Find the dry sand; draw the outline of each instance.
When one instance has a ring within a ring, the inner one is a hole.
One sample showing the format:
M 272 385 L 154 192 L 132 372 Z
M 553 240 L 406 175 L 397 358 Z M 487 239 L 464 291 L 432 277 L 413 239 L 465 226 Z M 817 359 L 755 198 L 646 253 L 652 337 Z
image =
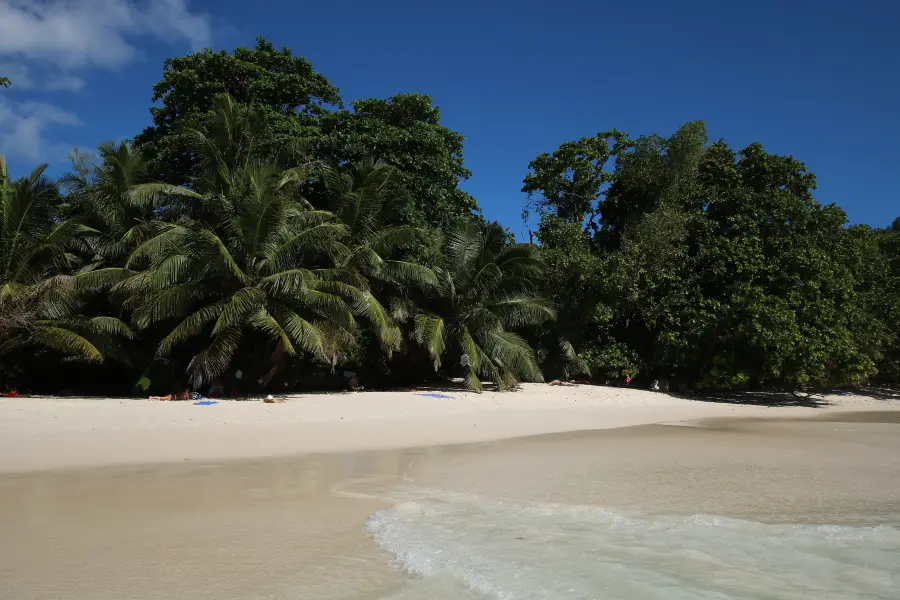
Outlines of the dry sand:
M 421 395 L 429 392 L 378 392 L 295 395 L 284 404 L 265 404 L 259 401 L 225 401 L 202 407 L 189 402 L 155 402 L 131 399 L 47 398 L 0 398 L 0 473 L 80 467 L 187 461 L 213 461 L 320 453 L 402 448 L 480 442 L 543 434 L 664 423 L 685 423 L 717 417 L 807 417 L 827 412 L 879 410 L 900 406 L 900 402 L 848 395 L 824 397 L 821 408 L 798 406 L 775 407 L 694 401 L 646 391 L 596 386 L 554 387 L 543 384 L 527 384 L 516 393 L 439 392 L 453 398 L 438 398 Z

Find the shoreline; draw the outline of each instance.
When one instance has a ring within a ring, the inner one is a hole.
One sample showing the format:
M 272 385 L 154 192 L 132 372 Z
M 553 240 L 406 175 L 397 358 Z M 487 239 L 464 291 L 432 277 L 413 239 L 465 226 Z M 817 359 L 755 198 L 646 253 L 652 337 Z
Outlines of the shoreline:
M 842 597 L 891 598 L 896 567 L 891 560 L 900 542 L 900 405 L 841 395 L 825 408 L 741 406 L 684 400 L 647 392 L 594 388 L 563 396 L 534 387 L 521 393 L 434 399 L 407 393 L 294 397 L 288 405 L 233 401 L 211 406 L 140 401 L 30 399 L 26 405 L 0 404 L 0 512 L 0 551 L 10 559 L 0 564 L 0 578 L 11 597 L 50 600 L 66 597 L 168 599 L 187 595 L 198 600 L 429 598 L 459 600 L 475 576 L 509 587 L 506 574 L 550 568 L 568 587 L 599 564 L 635 566 L 637 581 L 648 576 L 682 577 L 690 589 L 708 589 L 707 573 L 735 573 L 722 556 L 750 575 L 730 579 L 741 597 L 763 597 L 772 589 L 796 591 L 795 572 L 819 595 L 838 586 Z M 837 545 L 847 549 L 846 560 L 829 568 L 838 578 L 821 582 L 822 569 L 805 566 Z M 866 552 L 866 580 L 848 581 L 839 574 L 858 567 L 857 552 Z M 431 564 L 449 577 L 432 577 Z M 684 553 L 685 539 L 695 550 Z
M 328 453 L 342 453 L 479 443 L 550 434 L 657 424 L 689 424 L 717 418 L 805 418 L 843 412 L 886 411 L 900 410 L 900 402 L 855 395 L 824 396 L 823 406 L 771 406 L 684 399 L 650 391 L 586 385 L 563 388 L 527 383 L 518 392 L 441 392 L 442 398 L 427 397 L 428 391 L 376 392 L 290 395 L 286 404 L 267 404 L 257 401 L 224 401 L 204 407 L 189 402 L 155 402 L 131 399 L 48 398 L 5 398 L 0 401 L 0 474 L 65 469 L 184 462 L 213 462 Z

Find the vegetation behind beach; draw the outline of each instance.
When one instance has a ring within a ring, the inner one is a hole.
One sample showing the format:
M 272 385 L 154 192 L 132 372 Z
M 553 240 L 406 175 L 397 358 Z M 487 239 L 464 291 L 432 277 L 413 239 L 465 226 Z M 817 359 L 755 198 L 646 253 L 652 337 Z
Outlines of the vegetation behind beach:
M 471 176 L 463 161 L 463 135 L 442 125 L 440 111 L 426 94 L 348 100 L 306 60 L 261 38 L 255 47 L 218 52 L 206 50 L 166 61 L 162 80 L 152 89 L 151 125 L 126 141 L 113 141 L 90 151 L 73 150 L 71 171 L 57 179 L 38 166 L 30 173 L 10 174 L 0 160 L 0 390 L 97 394 L 168 393 L 178 389 L 208 390 L 213 383 L 240 393 L 343 387 L 352 376 L 368 387 L 414 385 L 460 377 L 476 391 L 487 380 L 506 390 L 523 381 L 570 379 L 668 386 L 685 390 L 784 389 L 900 382 L 900 217 L 884 229 L 849 225 L 842 209 L 815 201 L 816 178 L 797 158 L 769 154 L 759 142 L 738 150 L 710 136 L 702 122 L 688 122 L 669 137 L 608 130 L 560 145 L 523 166 L 524 218 L 534 229 L 518 243 L 503 224 L 486 221 L 460 182 Z

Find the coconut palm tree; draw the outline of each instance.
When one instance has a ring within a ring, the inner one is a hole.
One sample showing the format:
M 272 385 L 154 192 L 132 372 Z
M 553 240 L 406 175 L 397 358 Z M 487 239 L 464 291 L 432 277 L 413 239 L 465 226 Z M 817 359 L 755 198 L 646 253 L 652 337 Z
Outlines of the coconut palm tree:
M 161 232 L 166 225 L 155 215 L 152 205 L 135 203 L 130 194 L 132 188 L 147 182 L 147 166 L 140 152 L 125 142 L 109 142 L 98 146 L 99 160 L 89 167 L 85 166 L 63 176 L 60 181 L 61 188 L 66 191 L 67 211 L 94 230 L 92 235 L 85 236 L 76 281 L 79 290 L 85 292 L 106 292 L 110 287 L 131 275 L 124 267 L 130 255 L 139 244 Z
M 215 122 L 209 133 L 191 132 L 195 153 L 204 169 L 191 188 L 162 184 L 143 184 L 131 189 L 131 200 L 139 205 L 154 205 L 171 219 L 157 235 L 143 242 L 131 255 L 126 266 L 137 274 L 116 286 L 129 292 L 134 321 L 141 329 L 162 321 L 180 320 L 158 345 L 158 355 L 167 356 L 175 346 L 196 338 L 207 340 L 188 366 L 189 382 L 196 388 L 213 381 L 227 370 L 242 340 L 251 332 L 264 336 L 273 363 L 302 352 L 323 358 L 323 330 L 350 335 L 357 329 L 351 308 L 365 295 L 353 273 L 337 264 L 349 251 L 342 241 L 348 230 L 330 212 L 314 210 L 300 195 L 300 184 L 307 176 L 304 168 L 283 171 L 258 157 L 251 132 L 253 115 L 226 96 L 218 100 Z
M 54 349 L 70 357 L 99 362 L 106 356 L 123 357 L 116 338 L 133 336 L 131 330 L 119 319 L 107 316 L 85 317 L 82 298 L 76 290 L 72 249 L 81 247 L 86 236 L 96 233 L 74 219 L 61 219 L 62 202 L 57 186 L 44 176 L 46 165 L 38 166 L 30 175 L 14 181 L 9 178 L 5 162 L 0 155 L 0 319 L 3 323 L 0 327 L 0 353 L 25 345 L 38 345 Z
M 554 310 L 546 301 L 536 295 L 534 282 L 543 269 L 533 246 L 525 244 L 509 244 L 500 225 L 490 224 L 483 228 L 478 223 L 470 222 L 446 236 L 444 247 L 445 266 L 437 270 L 439 295 L 428 310 L 418 310 L 415 316 L 415 339 L 428 351 L 436 370 L 441 366 L 443 358 L 448 355 L 459 361 L 464 370 L 466 384 L 470 389 L 481 391 L 481 378 L 492 380 L 500 389 L 511 389 L 521 380 L 540 381 L 542 377 L 533 350 L 521 336 L 513 332 L 514 328 L 534 325 L 555 317 Z
M 409 292 L 413 289 L 423 290 L 437 285 L 437 276 L 433 270 L 408 258 L 408 249 L 426 234 L 422 229 L 398 223 L 400 219 L 393 213 L 404 193 L 400 185 L 396 169 L 384 163 L 368 159 L 352 165 L 330 164 L 323 169 L 325 183 L 332 196 L 330 208 L 338 220 L 347 227 L 346 245 L 349 251 L 341 257 L 338 266 L 353 275 L 365 290 L 358 298 L 355 308 L 355 313 L 363 316 L 372 324 L 384 351 L 389 355 L 400 346 L 402 339 L 400 325 L 411 317 Z
M 67 201 L 73 214 L 79 215 L 79 219 L 97 231 L 97 235 L 89 239 L 90 247 L 93 253 L 87 265 L 88 270 L 107 267 L 121 267 L 139 242 L 153 233 L 157 221 L 150 207 L 135 204 L 130 195 L 130 190 L 135 186 L 147 182 L 147 167 L 141 153 L 125 142 L 107 142 L 98 147 L 99 161 L 83 172 L 68 173 L 61 178 L 60 185 L 67 193 Z

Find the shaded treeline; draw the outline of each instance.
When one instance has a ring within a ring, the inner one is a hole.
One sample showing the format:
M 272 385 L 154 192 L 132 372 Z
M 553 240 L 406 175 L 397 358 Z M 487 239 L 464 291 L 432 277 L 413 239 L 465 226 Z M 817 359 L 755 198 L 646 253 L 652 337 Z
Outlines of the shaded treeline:
M 440 113 L 427 96 L 412 94 L 344 103 L 337 89 L 307 61 L 260 38 L 255 48 L 239 48 L 232 53 L 206 51 L 168 60 L 153 95 L 152 125 L 127 142 L 104 144 L 94 152 L 73 151 L 72 171 L 58 180 L 47 179 L 43 166 L 17 178 L 0 169 L 0 387 L 39 392 L 133 394 L 137 381 L 152 382 L 141 393 L 207 388 L 214 383 L 244 393 L 344 386 L 351 371 L 368 386 L 402 386 L 461 377 L 475 390 L 487 380 L 506 390 L 520 381 L 575 377 L 603 382 L 633 377 L 638 385 L 656 380 L 692 390 L 790 388 L 900 381 L 900 218 L 885 230 L 847 226 L 843 210 L 814 201 L 815 177 L 796 159 L 768 154 L 758 143 L 736 152 L 721 141 L 710 143 L 702 123 L 688 123 L 669 138 L 608 132 L 566 143 L 531 162 L 523 187 L 540 222 L 531 243 L 518 244 L 503 226 L 482 220 L 476 200 L 458 186 L 469 174 L 462 162 L 463 137 L 440 124 Z

